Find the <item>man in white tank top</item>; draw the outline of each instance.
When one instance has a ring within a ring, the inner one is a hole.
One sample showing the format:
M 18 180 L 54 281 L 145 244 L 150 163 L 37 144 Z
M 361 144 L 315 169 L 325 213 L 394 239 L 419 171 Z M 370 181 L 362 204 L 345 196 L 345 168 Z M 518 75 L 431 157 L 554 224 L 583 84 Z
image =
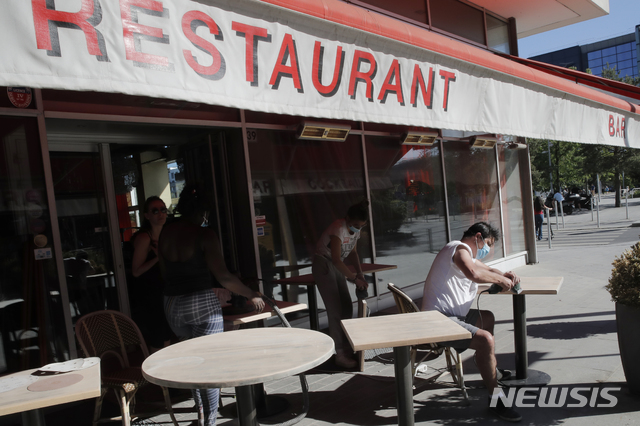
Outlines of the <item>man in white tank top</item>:
M 485 222 L 478 222 L 465 231 L 461 240 L 448 243 L 435 258 L 425 282 L 422 304 L 422 311 L 436 310 L 446 315 L 472 333 L 472 339 L 462 341 L 442 342 L 441 345 L 453 347 L 458 350 L 470 348 L 476 351 L 475 360 L 491 398 L 498 398 L 499 392 L 494 395 L 494 390 L 498 385 L 498 379 L 509 377 L 511 373 L 507 370 L 498 370 L 495 355 L 493 332 L 495 318 L 491 311 L 470 309 L 476 295 L 478 283 L 495 283 L 508 290 L 521 280 L 516 274 L 510 271 L 505 273 L 494 268 L 490 268 L 479 260 L 486 256 L 499 237 L 499 231 Z M 513 410 L 504 406 L 499 399 L 498 404 L 491 410 L 502 419 L 509 421 L 519 421 L 522 417 Z

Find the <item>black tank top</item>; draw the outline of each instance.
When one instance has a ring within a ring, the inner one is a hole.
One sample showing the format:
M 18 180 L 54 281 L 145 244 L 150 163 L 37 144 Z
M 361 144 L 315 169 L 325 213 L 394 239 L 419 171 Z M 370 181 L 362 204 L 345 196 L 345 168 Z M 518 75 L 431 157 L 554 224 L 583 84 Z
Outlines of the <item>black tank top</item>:
M 167 296 L 175 296 L 184 295 L 203 290 L 210 289 L 219 284 L 209 270 L 204 257 L 204 253 L 200 248 L 200 236 L 197 241 L 196 247 L 198 247 L 191 258 L 183 262 L 176 262 L 164 261 L 166 278 L 164 293 Z

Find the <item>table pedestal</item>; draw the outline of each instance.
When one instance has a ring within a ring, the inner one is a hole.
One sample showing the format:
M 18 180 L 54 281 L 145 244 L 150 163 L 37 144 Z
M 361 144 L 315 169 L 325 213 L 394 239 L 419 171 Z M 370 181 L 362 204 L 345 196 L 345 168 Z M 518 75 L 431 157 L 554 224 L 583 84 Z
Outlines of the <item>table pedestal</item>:
M 37 409 L 35 410 L 31 410 L 22 412 L 21 418 L 22 416 L 22 426 L 45 426 L 45 421 L 42 409 Z
M 289 401 L 284 397 L 272 395 L 267 395 L 262 384 L 255 385 L 251 385 L 253 398 L 256 408 L 256 415 L 259 420 L 267 418 L 283 412 L 290 406 Z M 236 417 L 239 409 L 236 403 L 226 404 L 220 411 L 225 417 Z
M 240 426 L 258 426 L 257 415 L 254 399 L 253 390 L 251 384 L 246 386 L 239 386 L 235 388 L 237 400 L 237 404 L 238 422 Z
M 316 288 L 315 284 L 307 286 L 307 291 L 309 306 L 309 311 L 310 329 L 312 330 L 319 331 L 319 321 L 317 303 Z
M 397 407 L 398 421 L 398 426 L 414 426 L 413 395 L 413 381 L 409 346 L 393 347 L 394 355 L 394 366 L 396 382 Z
M 527 335 L 526 328 L 526 306 L 524 294 L 513 295 L 514 338 L 515 352 L 516 374 L 514 379 L 500 381 L 505 385 L 517 387 L 522 386 L 544 386 L 548 384 L 551 379 L 549 375 L 540 371 L 528 368 Z

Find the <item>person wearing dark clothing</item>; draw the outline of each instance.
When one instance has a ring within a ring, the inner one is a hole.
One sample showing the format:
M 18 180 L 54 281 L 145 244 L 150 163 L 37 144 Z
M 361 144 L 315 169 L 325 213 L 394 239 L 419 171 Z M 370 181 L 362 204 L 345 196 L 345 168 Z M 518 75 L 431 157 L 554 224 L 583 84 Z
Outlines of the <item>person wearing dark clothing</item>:
M 538 195 L 534 197 L 534 205 L 535 225 L 536 237 L 538 240 L 542 240 L 542 225 L 544 220 L 545 210 L 551 210 L 551 208 L 547 207 L 541 197 Z
M 232 292 L 247 298 L 257 312 L 261 312 L 265 306 L 260 294 L 247 287 L 233 274 L 226 267 L 217 235 L 213 230 L 206 227 L 213 204 L 212 197 L 198 185 L 187 185 L 182 191 L 177 208 L 181 218 L 165 226 L 159 240 L 158 252 L 161 270 L 165 279 L 164 306 L 166 317 L 174 333 L 183 340 L 223 332 L 222 308 L 213 289 L 217 282 Z M 215 425 L 218 408 L 219 389 L 201 389 L 192 391 L 195 403 L 199 411 L 199 418 L 208 426 Z
M 163 281 L 158 263 L 157 250 L 159 237 L 167 217 L 167 210 L 164 201 L 155 195 L 145 201 L 143 209 L 144 220 L 140 229 L 132 238 L 134 250 L 131 267 L 131 271 L 134 278 L 131 291 L 130 299 L 132 317 L 138 326 L 152 353 L 168 345 L 171 338 L 171 330 L 164 314 L 163 301 Z

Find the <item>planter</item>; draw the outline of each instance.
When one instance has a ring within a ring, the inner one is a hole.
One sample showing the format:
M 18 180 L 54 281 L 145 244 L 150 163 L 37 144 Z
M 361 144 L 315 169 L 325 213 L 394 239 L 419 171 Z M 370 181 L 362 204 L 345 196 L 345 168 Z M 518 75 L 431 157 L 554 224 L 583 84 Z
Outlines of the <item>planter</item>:
M 634 394 L 640 394 L 640 361 L 640 328 L 640 308 L 626 305 L 620 303 L 616 303 L 616 316 L 618 340 L 620 353 L 621 358 L 626 380 L 629 387 L 629 391 Z

